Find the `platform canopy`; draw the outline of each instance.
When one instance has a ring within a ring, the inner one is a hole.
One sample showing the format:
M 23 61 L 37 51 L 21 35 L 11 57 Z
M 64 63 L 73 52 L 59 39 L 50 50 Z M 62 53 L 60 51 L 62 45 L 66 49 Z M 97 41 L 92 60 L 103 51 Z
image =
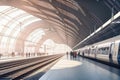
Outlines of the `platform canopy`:
M 24 50 L 23 46 L 29 43 L 28 47 L 33 46 L 37 47 L 42 44 L 45 40 L 50 39 L 51 39 L 57 43 L 62 44 L 66 44 L 72 48 L 73 47 L 88 36 L 97 29 L 110 18 L 113 14 L 117 13 L 120 9 L 120 1 L 118 0 L 0 0 L 0 25 L 1 49 L 5 49 L 7 50 L 13 48 L 13 52 L 15 47 L 16 49 L 14 50 L 20 52 L 18 51 Z M 7 47 L 4 45 L 9 45 L 9 48 L 5 48 Z

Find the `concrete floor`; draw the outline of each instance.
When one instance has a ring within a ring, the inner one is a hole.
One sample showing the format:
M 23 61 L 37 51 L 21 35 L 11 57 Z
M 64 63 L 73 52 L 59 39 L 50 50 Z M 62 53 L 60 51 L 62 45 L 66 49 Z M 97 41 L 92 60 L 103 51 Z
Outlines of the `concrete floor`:
M 106 65 L 90 60 L 80 57 L 79 57 L 76 59 L 71 59 L 68 57 L 65 56 L 57 63 L 46 73 L 38 80 L 120 80 L 120 70 Z

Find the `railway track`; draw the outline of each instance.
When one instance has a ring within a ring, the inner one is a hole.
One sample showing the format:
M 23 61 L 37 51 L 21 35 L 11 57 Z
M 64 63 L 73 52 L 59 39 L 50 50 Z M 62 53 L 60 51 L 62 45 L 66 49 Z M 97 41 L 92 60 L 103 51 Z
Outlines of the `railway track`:
M 57 55 L 53 55 L 49 56 L 40 57 L 29 59 L 15 61 L 11 62 L 1 63 L 0 66 L 0 78 L 4 78 L 12 80 L 22 80 L 23 78 L 24 77 L 25 77 L 36 71 L 41 68 L 59 59 L 64 55 L 59 55 L 61 54 Z

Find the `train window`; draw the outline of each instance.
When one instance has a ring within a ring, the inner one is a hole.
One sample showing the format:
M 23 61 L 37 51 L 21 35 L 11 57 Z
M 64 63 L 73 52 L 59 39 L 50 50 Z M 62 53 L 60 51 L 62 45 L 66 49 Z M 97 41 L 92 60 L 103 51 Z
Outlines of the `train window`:
M 108 55 L 109 51 L 109 47 L 103 47 L 98 49 L 98 54 L 101 54 Z
M 101 49 L 99 47 L 98 49 L 98 54 L 100 54 L 101 53 Z
M 108 55 L 109 53 L 109 47 L 106 47 L 105 50 L 105 54 Z

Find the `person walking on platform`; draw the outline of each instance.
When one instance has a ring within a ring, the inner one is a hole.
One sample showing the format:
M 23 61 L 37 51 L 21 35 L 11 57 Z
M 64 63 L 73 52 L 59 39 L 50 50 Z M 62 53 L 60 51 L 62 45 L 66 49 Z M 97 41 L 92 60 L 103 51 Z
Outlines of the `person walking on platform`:
M 73 53 L 74 58 L 78 57 L 77 56 L 77 54 L 75 50 Z

